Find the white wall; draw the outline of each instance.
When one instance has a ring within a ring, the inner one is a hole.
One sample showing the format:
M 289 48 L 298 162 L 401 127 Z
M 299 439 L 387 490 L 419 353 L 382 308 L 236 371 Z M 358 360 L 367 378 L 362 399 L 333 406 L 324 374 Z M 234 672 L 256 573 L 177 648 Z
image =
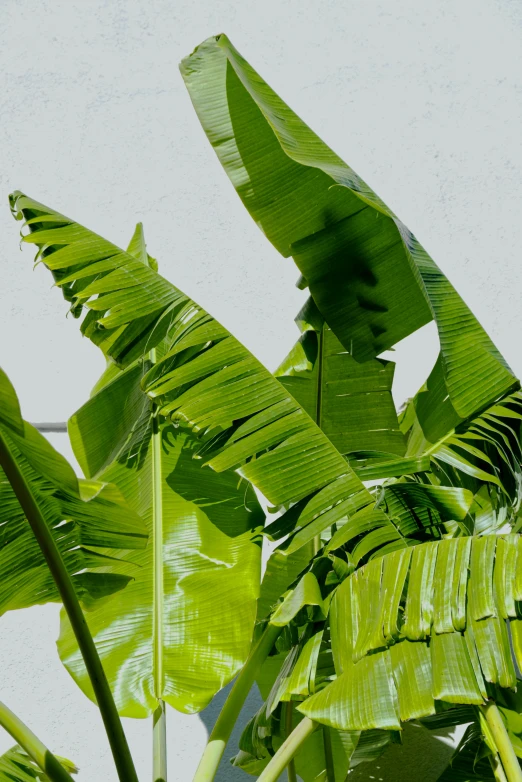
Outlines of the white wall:
M 176 66 L 179 60 L 207 36 L 224 30 L 267 80 L 376 191 L 413 230 L 458 287 L 513 366 L 520 374 L 522 205 L 521 82 L 522 5 L 516 0 L 262 0 L 190 0 L 0 0 L 0 174 L 2 198 L 16 188 L 72 216 L 117 243 L 127 243 L 138 220 L 144 221 L 150 252 L 159 258 L 161 271 L 229 327 L 270 369 L 275 367 L 297 336 L 292 320 L 304 295 L 293 287 L 297 274 L 292 262 L 279 257 L 246 214 L 202 134 Z M 104 363 L 94 347 L 78 335 L 77 324 L 64 318 L 65 307 L 44 269 L 32 273 L 30 251 L 18 252 L 17 229 L 5 205 L 1 211 L 0 363 L 16 385 L 26 418 L 33 421 L 65 419 L 83 402 Z M 53 749 L 79 762 L 82 780 L 116 780 L 97 712 L 81 695 L 58 663 L 53 643 L 58 631 L 56 607 L 7 614 L 0 623 L 0 695 Z M 170 780 L 189 780 L 215 711 L 200 717 L 169 716 Z M 397 401 L 414 392 L 424 379 L 435 354 L 433 333 L 425 351 L 417 334 L 395 354 L 404 360 L 397 371 Z M 382 761 L 371 773 L 377 780 L 419 780 L 419 756 L 424 760 L 423 780 L 436 779 L 442 744 L 429 753 L 419 747 L 417 733 L 408 739 L 408 760 L 395 777 Z M 143 781 L 149 778 L 150 724 L 125 721 Z M 10 745 L 9 737 L 0 736 L 0 750 Z M 225 767 L 221 780 L 237 777 Z M 56 446 L 68 453 L 67 445 L 57 437 Z

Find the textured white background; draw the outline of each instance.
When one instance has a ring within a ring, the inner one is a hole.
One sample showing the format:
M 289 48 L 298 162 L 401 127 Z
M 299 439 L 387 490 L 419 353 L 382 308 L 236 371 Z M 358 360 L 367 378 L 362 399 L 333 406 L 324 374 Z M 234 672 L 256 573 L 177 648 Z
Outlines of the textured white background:
M 144 220 L 150 253 L 158 257 L 161 271 L 222 321 L 272 370 L 296 338 L 293 319 L 304 296 L 293 287 L 297 274 L 292 262 L 279 257 L 246 214 L 202 134 L 176 66 L 179 60 L 207 36 L 224 31 L 264 77 L 377 192 L 414 231 L 465 297 L 520 375 L 522 203 L 521 90 L 522 3 L 518 0 L 289 0 L 275 1 L 192 0 L 0 0 L 0 69 L 1 224 L 0 362 L 15 384 L 28 420 L 64 420 L 84 401 L 103 364 L 95 348 L 79 336 L 76 322 L 66 321 L 64 303 L 44 270 L 32 272 L 31 253 L 17 251 L 17 227 L 6 208 L 7 193 L 17 188 L 66 213 L 115 242 L 126 245 L 138 220 Z M 0 619 L 0 695 L 53 749 L 78 761 L 81 780 L 116 780 L 96 708 L 81 695 L 57 661 L 54 644 L 57 633 L 57 609 L 53 606 L 10 614 Z M 170 782 L 190 779 L 215 711 L 201 716 L 169 715 Z M 389 780 L 435 780 L 448 748 L 438 741 L 424 747 L 419 731 L 410 730 L 404 762 L 393 773 L 383 761 L 356 777 Z M 414 392 L 424 379 L 436 354 L 433 333 L 429 326 L 399 347 L 396 401 Z M 150 725 L 146 721 L 125 721 L 142 780 L 150 779 Z M 242 777 L 223 767 L 220 780 Z M 0 736 L 0 751 L 11 744 L 8 736 Z M 67 445 L 57 437 L 54 443 L 67 454 Z

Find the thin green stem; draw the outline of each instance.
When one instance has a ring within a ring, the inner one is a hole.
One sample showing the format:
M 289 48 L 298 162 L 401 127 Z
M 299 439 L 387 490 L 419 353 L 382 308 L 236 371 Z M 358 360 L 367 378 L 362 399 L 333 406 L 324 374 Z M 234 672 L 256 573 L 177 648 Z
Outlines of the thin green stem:
M 291 735 L 293 728 L 293 705 L 291 701 L 285 702 L 285 738 L 287 738 Z M 297 782 L 297 777 L 294 759 L 293 759 L 288 763 L 287 772 L 288 782 Z
M 322 395 L 324 348 L 324 331 L 325 325 L 323 324 L 317 335 L 318 343 L 317 366 L 317 387 L 316 410 L 316 424 L 322 429 Z M 321 537 L 319 533 L 313 540 L 313 545 L 314 555 L 317 554 L 321 547 Z
M 0 701 L 0 724 L 27 753 L 37 765 L 47 776 L 53 782 L 73 782 L 72 778 L 58 760 L 25 724 L 4 704 Z
M 194 777 L 194 782 L 213 782 L 226 746 L 243 705 L 261 667 L 272 648 L 283 628 L 268 624 L 262 635 L 252 650 L 247 661 L 239 673 L 236 679 L 214 726 Z
M 153 662 L 155 695 L 158 699 L 162 698 L 164 682 L 163 657 L 163 613 L 164 590 L 163 569 L 163 519 L 162 496 L 162 458 L 161 433 L 156 409 L 153 409 L 152 460 L 152 502 L 153 524 L 153 579 L 154 601 L 153 635 L 154 641 Z M 157 353 L 153 349 L 150 353 L 151 362 L 155 363 Z
M 494 701 L 489 701 L 484 705 L 479 707 L 486 720 L 500 757 L 507 781 L 508 782 L 522 782 L 522 770 L 520 766 L 499 709 Z
M 166 703 L 161 699 L 158 706 L 153 715 L 153 782 L 167 782 L 167 760 L 166 737 Z
M 152 463 L 152 504 L 153 526 L 153 589 L 154 593 L 153 634 L 153 663 L 155 695 L 158 699 L 158 706 L 153 716 L 153 782 L 167 782 L 166 712 L 166 705 L 162 698 L 164 686 L 163 652 L 164 638 L 164 584 L 163 561 L 163 522 L 162 451 L 161 434 L 156 406 L 153 404 Z M 152 349 L 149 354 L 152 364 L 156 364 L 156 350 Z
M 301 745 L 313 732 L 317 728 L 317 724 L 306 716 L 296 727 L 288 738 L 284 742 L 258 778 L 258 782 L 277 782 L 280 775 L 295 755 Z
M 137 776 L 127 742 L 108 682 L 95 645 L 82 611 L 70 576 L 66 568 L 58 548 L 30 487 L 11 452 L 8 444 L 0 431 L 0 463 L 15 493 L 38 543 L 55 582 L 83 658 L 101 714 L 113 755 L 120 782 L 138 782 Z
M 326 777 L 324 782 L 335 782 L 335 772 L 330 728 L 324 724 L 322 729 L 323 735 L 323 742 L 325 758 Z

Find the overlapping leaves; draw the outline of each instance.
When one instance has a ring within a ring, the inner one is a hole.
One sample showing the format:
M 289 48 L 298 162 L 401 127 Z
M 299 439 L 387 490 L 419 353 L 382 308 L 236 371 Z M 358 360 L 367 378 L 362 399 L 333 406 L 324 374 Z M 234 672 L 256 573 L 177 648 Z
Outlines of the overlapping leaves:
M 126 503 L 116 487 L 105 482 L 93 481 L 78 481 L 71 467 L 34 428 L 22 419 L 15 391 L 4 373 L 0 371 L 0 432 L 6 446 L 16 461 L 46 521 L 52 529 L 55 541 L 70 573 L 79 596 L 87 608 L 95 600 L 122 588 L 136 573 L 127 566 L 121 550 L 145 548 L 147 541 L 147 531 L 141 519 Z M 0 612 L 58 600 L 58 593 L 41 551 L 9 482 L 2 471 L 0 475 Z
M 82 330 L 116 362 L 125 367 L 161 343 L 166 349 L 141 380 L 142 388 L 156 404 L 162 416 L 197 433 L 199 440 L 198 455 L 217 472 L 233 470 L 256 486 L 274 506 L 293 506 L 282 523 L 294 531 L 287 553 L 306 544 L 317 532 L 373 503 L 373 498 L 336 448 L 289 393 L 236 339 L 196 304 L 145 264 L 69 219 L 23 195 L 12 195 L 13 212 L 28 222 L 30 233 L 23 240 L 39 246 L 38 256 L 54 274 L 78 315 L 81 304 L 90 309 L 82 324 Z

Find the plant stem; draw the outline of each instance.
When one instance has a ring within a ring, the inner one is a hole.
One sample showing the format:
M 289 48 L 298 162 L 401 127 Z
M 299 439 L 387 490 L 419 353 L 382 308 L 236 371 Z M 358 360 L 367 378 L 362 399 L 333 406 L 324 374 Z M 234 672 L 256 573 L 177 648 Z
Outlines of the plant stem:
M 285 768 L 295 755 L 301 745 L 313 732 L 317 728 L 317 724 L 307 717 L 304 717 L 298 724 L 291 734 L 284 742 L 258 778 L 258 782 L 276 782 Z
M 479 707 L 485 717 L 496 745 L 500 757 L 507 781 L 508 782 L 522 782 L 522 769 L 521 769 L 498 707 L 494 701 L 489 701 L 484 705 Z
M 503 768 L 499 757 L 497 752 L 497 754 L 489 756 L 490 765 L 491 765 L 494 777 L 497 782 L 508 782 Z
M 239 673 L 234 683 L 214 726 L 194 777 L 194 782 L 212 782 L 218 769 L 219 764 L 232 731 L 248 694 L 262 665 L 272 648 L 275 641 L 283 628 L 268 624 L 262 635 L 252 650 L 245 664 Z
M 159 702 L 153 717 L 153 782 L 167 782 L 166 714 L 166 705 L 162 699 L 164 684 L 163 655 L 164 588 L 163 567 L 163 513 L 162 490 L 162 454 L 161 433 L 155 407 L 153 406 L 152 461 L 152 503 L 153 525 L 153 589 L 154 593 L 153 638 L 153 656 L 154 684 L 155 694 Z M 152 363 L 156 363 L 156 349 L 149 354 Z
M 167 782 L 167 760 L 166 737 L 166 703 L 161 699 L 158 706 L 153 715 L 153 782 Z
M 315 419 L 317 424 L 321 429 L 323 428 L 322 415 L 322 390 L 323 376 L 324 344 L 324 334 L 325 324 L 323 323 L 319 332 L 317 335 L 318 343 L 317 368 L 317 388 L 316 411 Z M 321 533 L 313 537 L 313 551 L 315 556 L 321 548 Z
M 285 738 L 287 738 L 291 735 L 293 728 L 293 706 L 291 700 L 285 703 Z M 287 772 L 288 782 L 297 782 L 297 777 L 294 760 L 293 759 L 288 763 Z
M 323 735 L 323 742 L 325 758 L 326 777 L 324 782 L 335 782 L 335 773 L 332 746 L 331 735 L 329 727 L 324 724 L 322 729 Z
M 23 722 L 4 704 L 0 701 L 0 724 L 27 753 L 38 766 L 49 778 L 53 782 L 73 782 L 72 778 L 58 760 Z
M 84 617 L 70 576 L 66 568 L 58 548 L 30 487 L 11 452 L 3 435 L 0 431 L 0 463 L 15 493 L 44 556 L 56 585 L 74 633 L 86 667 L 101 714 L 116 766 L 119 779 L 123 782 L 138 782 L 137 776 L 127 742 L 108 682 L 95 645 Z

